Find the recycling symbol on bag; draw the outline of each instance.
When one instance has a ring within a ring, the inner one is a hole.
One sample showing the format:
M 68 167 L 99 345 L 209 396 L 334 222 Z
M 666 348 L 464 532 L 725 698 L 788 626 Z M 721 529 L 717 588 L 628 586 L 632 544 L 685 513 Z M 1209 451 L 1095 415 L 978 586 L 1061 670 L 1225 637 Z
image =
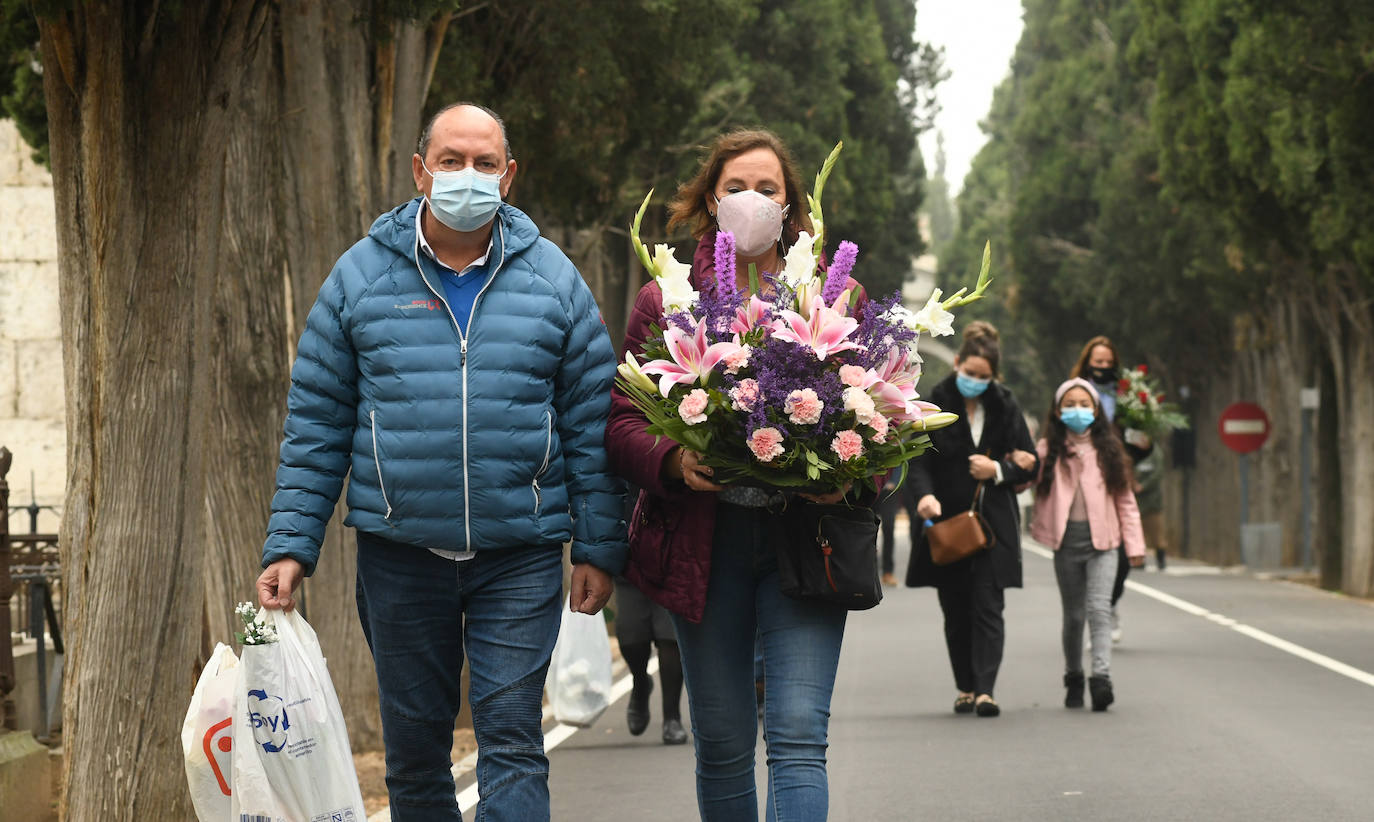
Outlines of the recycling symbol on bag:
M 284 749 L 287 742 L 287 735 L 290 725 L 283 699 L 269 695 L 262 689 L 254 689 L 247 692 L 248 698 L 249 717 L 252 724 L 255 741 L 259 743 L 266 752 L 275 753 Z

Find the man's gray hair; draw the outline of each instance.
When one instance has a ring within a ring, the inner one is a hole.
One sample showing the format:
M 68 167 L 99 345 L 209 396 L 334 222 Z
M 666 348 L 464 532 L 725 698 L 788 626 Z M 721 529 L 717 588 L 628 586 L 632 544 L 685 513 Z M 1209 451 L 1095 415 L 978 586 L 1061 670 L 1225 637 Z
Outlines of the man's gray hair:
M 417 152 L 421 158 L 427 157 L 427 152 L 431 139 L 433 126 L 442 115 L 454 109 L 465 106 L 476 108 L 489 115 L 497 124 L 501 133 L 506 160 L 512 159 L 512 151 L 503 119 L 493 110 L 477 103 L 466 101 L 458 101 L 444 106 L 433 114 L 425 124 L 417 142 Z

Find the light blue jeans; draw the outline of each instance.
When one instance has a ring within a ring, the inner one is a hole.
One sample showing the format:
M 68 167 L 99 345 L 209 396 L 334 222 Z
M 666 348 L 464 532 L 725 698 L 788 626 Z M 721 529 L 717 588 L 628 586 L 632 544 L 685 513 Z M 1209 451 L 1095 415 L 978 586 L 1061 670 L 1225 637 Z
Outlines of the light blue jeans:
M 358 532 L 357 603 L 362 626 L 373 655 L 378 680 L 391 818 L 397 822 L 459 822 L 461 818 L 450 768 L 454 724 L 461 705 L 460 680 L 465 654 L 469 663 L 470 701 L 478 751 L 477 778 L 481 798 L 474 818 L 480 822 L 536 822 L 549 819 L 548 762 L 543 748 L 541 696 L 561 617 L 562 556 L 561 545 L 481 551 L 461 564 L 416 547 Z
M 826 819 L 828 811 L 826 757 L 829 711 L 847 613 L 842 607 L 790 599 L 779 592 L 774 536 L 779 520 L 764 510 L 719 503 L 703 621 L 696 625 L 675 614 L 674 622 L 682 655 L 696 747 L 698 806 L 703 822 L 755 822 L 759 817 L 754 774 L 757 720 L 754 674 L 755 643 L 762 652 L 765 676 L 764 729 L 769 771 L 766 819 L 770 822 L 813 822 Z

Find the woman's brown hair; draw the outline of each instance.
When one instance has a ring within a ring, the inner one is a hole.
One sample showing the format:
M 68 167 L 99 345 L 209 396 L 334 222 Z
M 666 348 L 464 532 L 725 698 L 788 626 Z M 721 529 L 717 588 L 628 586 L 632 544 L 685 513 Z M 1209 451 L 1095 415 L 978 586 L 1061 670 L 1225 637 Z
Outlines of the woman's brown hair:
M 971 356 L 981 357 L 988 361 L 994 377 L 1000 377 L 1000 337 L 995 327 L 988 322 L 976 320 L 967 325 L 963 332 L 963 340 L 957 355 L 961 362 Z
M 1102 346 L 1107 348 L 1111 351 L 1113 359 L 1113 367 L 1120 368 L 1120 356 L 1115 346 L 1109 338 L 1103 335 L 1098 335 L 1089 340 L 1081 351 L 1076 364 L 1070 374 L 1070 378 L 1081 378 L 1090 380 L 1087 374 L 1092 351 L 1095 347 Z
M 787 203 L 790 207 L 784 223 L 784 239 L 789 243 L 794 242 L 800 231 L 814 231 L 810 221 L 801 177 L 791 153 L 781 139 L 770 131 L 763 129 L 736 129 L 718 137 L 712 145 L 708 155 L 692 178 L 680 186 L 668 207 L 669 213 L 668 230 L 686 223 L 693 237 L 699 239 L 713 227 L 714 219 L 706 207 L 706 196 L 714 191 L 726 161 L 753 149 L 768 148 L 776 155 L 782 168 Z

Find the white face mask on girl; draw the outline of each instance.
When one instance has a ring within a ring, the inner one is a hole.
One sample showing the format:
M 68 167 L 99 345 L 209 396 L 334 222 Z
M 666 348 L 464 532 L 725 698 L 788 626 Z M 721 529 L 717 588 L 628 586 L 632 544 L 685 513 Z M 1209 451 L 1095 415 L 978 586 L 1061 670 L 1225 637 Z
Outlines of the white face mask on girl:
M 790 207 L 780 205 L 768 197 L 753 190 L 743 190 L 729 195 L 717 201 L 716 219 L 720 230 L 729 232 L 734 236 L 737 253 L 742 256 L 753 257 L 762 254 L 781 239 L 783 220 Z

